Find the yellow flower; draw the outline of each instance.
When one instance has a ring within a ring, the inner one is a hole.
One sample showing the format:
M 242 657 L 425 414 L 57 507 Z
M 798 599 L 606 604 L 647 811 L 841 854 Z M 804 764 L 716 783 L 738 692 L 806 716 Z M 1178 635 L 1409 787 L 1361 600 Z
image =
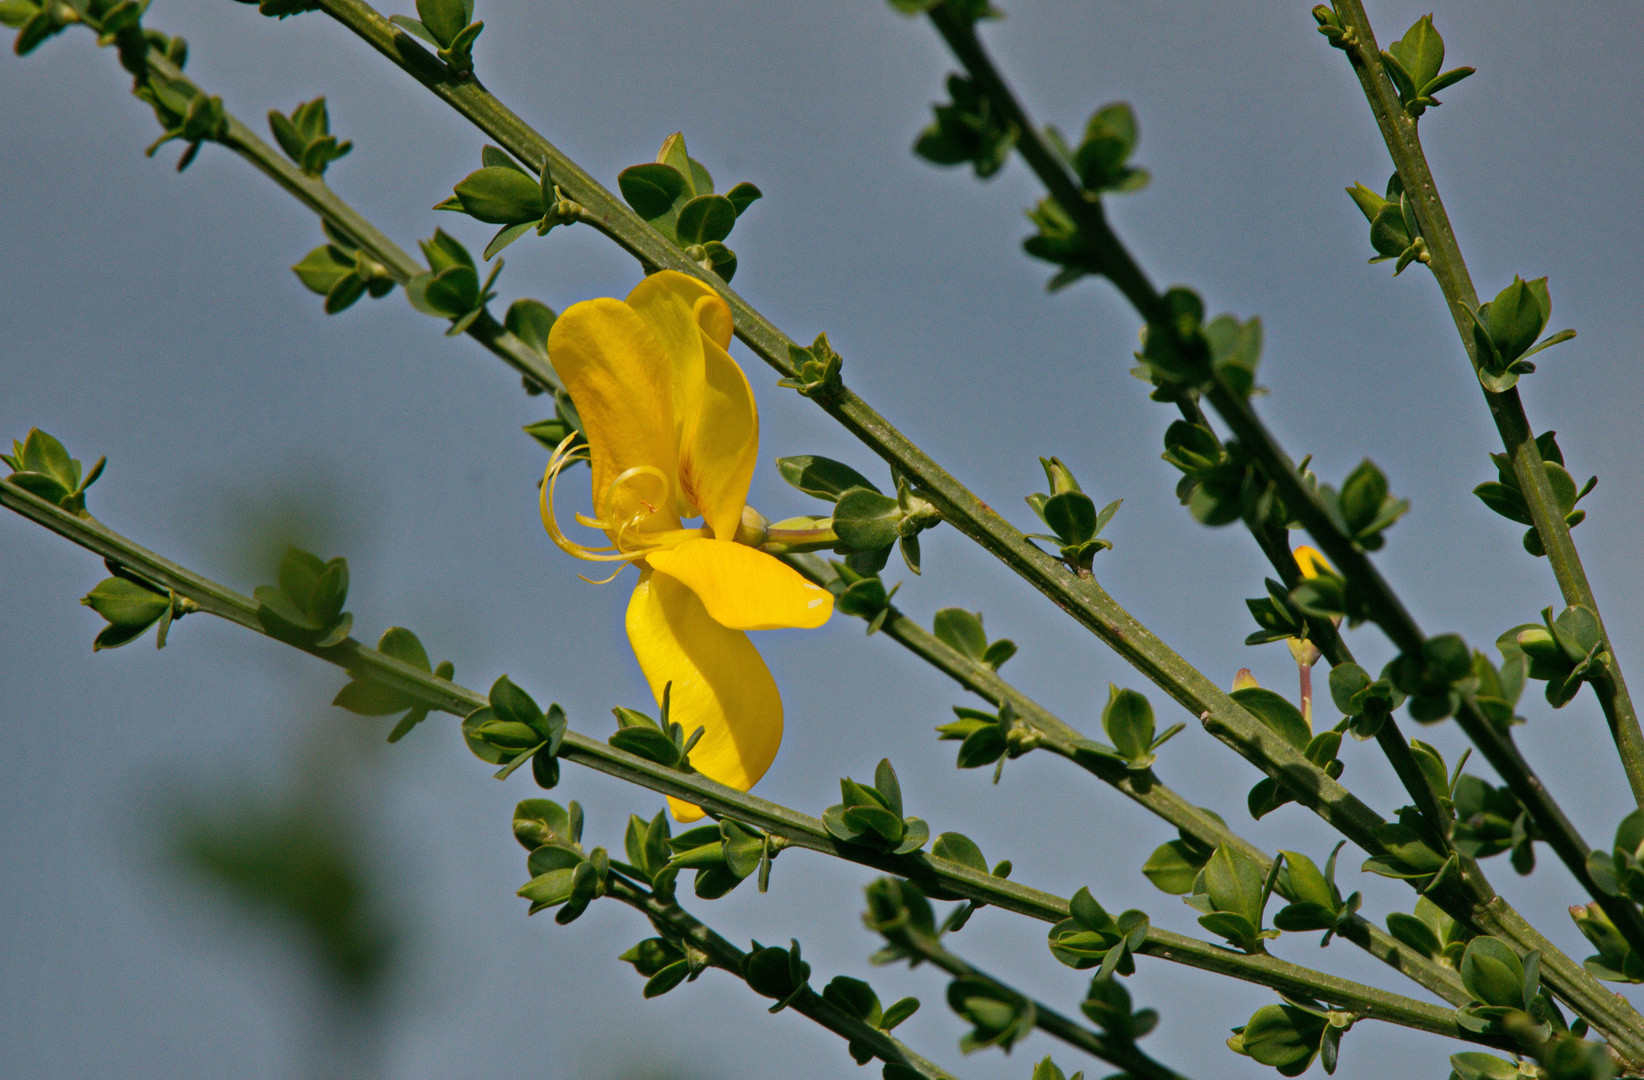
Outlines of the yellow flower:
M 1308 545 L 1302 545 L 1295 548 L 1293 554 L 1304 579 L 1314 579 L 1323 574 L 1335 575 L 1334 569 L 1320 552 Z M 1310 668 L 1320 659 L 1321 653 L 1314 643 L 1305 639 L 1291 638 L 1286 641 L 1297 664 L 1305 669 Z M 1339 625 L 1341 619 L 1337 618 L 1332 621 Z
M 551 458 L 539 501 L 545 528 L 558 547 L 581 559 L 635 564 L 641 573 L 626 613 L 626 632 L 657 702 L 671 683 L 670 716 L 688 735 L 700 726 L 705 732 L 690 755 L 695 770 L 731 787 L 746 791 L 765 773 L 775 756 L 782 734 L 782 703 L 775 682 L 744 630 L 822 626 L 832 613 L 832 595 L 768 554 L 736 541 L 758 450 L 758 420 L 753 394 L 743 373 L 727 352 L 734 324 L 727 304 L 706 285 L 675 271 L 650 274 L 622 301 L 607 297 L 575 304 L 558 317 L 548 338 L 549 355 L 579 413 L 588 446 L 574 450 L 568 438 Z M 554 516 L 553 501 L 558 474 L 585 452 L 591 467 L 593 516 L 575 515 L 579 524 L 603 530 L 610 543 L 594 549 L 567 539 Z M 701 809 L 670 797 L 671 810 L 681 822 L 701 817 Z M 684 525 L 699 516 L 699 528 Z
M 1294 556 L 1304 579 L 1310 579 L 1318 577 L 1321 573 L 1335 575 L 1334 569 L 1320 552 L 1308 545 L 1301 545 L 1294 549 Z

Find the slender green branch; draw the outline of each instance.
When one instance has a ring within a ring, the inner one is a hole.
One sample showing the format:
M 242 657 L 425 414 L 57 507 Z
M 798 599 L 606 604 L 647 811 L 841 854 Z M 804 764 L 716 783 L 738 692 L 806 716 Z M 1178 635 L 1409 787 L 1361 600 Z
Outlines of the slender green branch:
M 1365 601 L 1373 619 L 1402 651 L 1418 652 L 1425 637 L 1368 557 L 1334 521 L 1315 492 L 1303 484 L 1294 466 L 1246 402 L 1218 379 L 1209 394 L 1212 404 L 1277 487 L 1286 507 L 1297 516 Z M 1608 895 L 1593 878 L 1586 862 L 1590 848 L 1554 800 L 1508 733 L 1489 721 L 1470 698 L 1463 694 L 1457 713 L 1458 724 L 1527 807 L 1542 836 L 1581 885 L 1599 903 L 1635 949 L 1644 950 L 1644 915 L 1627 899 Z
M 613 872 L 608 878 L 608 896 L 624 903 L 645 915 L 663 937 L 698 950 L 708 958 L 708 963 L 746 982 L 746 954 L 675 903 L 664 903 L 639 884 Z M 788 1001 L 788 1007 L 852 1042 L 869 1046 L 880 1060 L 905 1066 L 928 1080 L 953 1080 L 952 1074 L 919 1055 L 894 1036 L 844 1011 L 807 987 Z
M 1153 770 L 1132 770 L 1078 750 L 1089 742 L 1080 733 L 1002 677 L 992 667 L 953 648 L 892 606 L 879 630 L 995 706 L 1008 706 L 1036 733 L 1040 747 L 1068 759 L 1210 849 L 1224 843 L 1254 862 L 1265 876 L 1273 861 L 1269 854 L 1158 780 Z M 1356 915 L 1348 927 L 1338 934 L 1442 998 L 1460 1006 L 1471 1000 L 1456 972 L 1403 945 L 1379 927 Z M 813 556 L 796 556 L 786 561 L 824 586 L 836 576 L 826 561 Z
M 343 234 L 385 268 L 394 281 L 402 286 L 427 268 L 389 239 L 340 197 L 320 178 L 305 173 L 233 115 L 225 113 L 227 132 L 222 144 L 235 152 Z M 552 392 L 558 388 L 557 376 L 546 357 L 525 345 L 486 312 L 477 317 L 464 331 L 541 389 Z M 148 66 L 161 76 L 200 89 L 157 50 L 150 50 Z
M 1095 200 L 1084 194 L 1045 144 L 978 41 L 971 24 L 939 5 L 929 13 L 935 26 L 1005 120 L 1018 128 L 1018 148 L 1052 195 L 1111 260 L 1113 280 L 1148 322 L 1158 321 L 1162 303 L 1112 231 Z M 1255 439 L 1270 456 L 1262 462 L 1287 503 L 1350 580 L 1375 592 L 1375 619 L 1402 650 L 1418 649 L 1423 639 L 1412 618 L 1363 553 L 1338 531 L 1243 398 L 1233 393 L 1218 378 L 1210 400 L 1243 443 Z M 1516 749 L 1468 703 L 1460 714 L 1462 727 L 1526 804 L 1567 866 L 1614 919 L 1644 930 L 1637 910 L 1597 890 L 1585 865 L 1586 846 Z M 1564 954 L 1545 954 L 1550 983 L 1609 1014 L 1612 1021 L 1636 1032 L 1641 1019 L 1630 1008 L 1618 1015 L 1609 1008 L 1608 992 Z M 1469 865 L 1458 881 L 1438 890 L 1452 916 L 1476 925 L 1476 919 L 1504 906 L 1476 865 Z M 1406 788 L 1431 819 L 1443 826 L 1445 818 L 1409 755 L 1407 746 L 1400 735 L 1382 743 Z M 1201 718 L 1208 729 L 1268 772 L 1270 752 L 1212 716 Z M 1316 810 L 1330 805 L 1328 799 L 1297 797 L 1297 801 Z
M 1183 1076 L 1142 1052 L 1132 1040 L 1111 1037 L 1060 1013 L 1033 999 L 1036 1026 L 1050 1035 L 1124 1071 L 1125 1076 L 1143 1080 L 1187 1080 Z M 995 977 L 974 966 L 945 947 L 940 939 L 908 927 L 902 927 L 897 935 L 896 941 L 917 954 L 917 958 L 927 961 L 953 977 L 980 980 L 1014 993 L 1019 993 Z
M 1478 370 L 1472 313 L 1478 310 L 1478 297 L 1420 142 L 1417 121 L 1405 110 L 1387 73 L 1370 24 L 1360 0 L 1334 0 L 1343 28 L 1352 31 L 1346 50 L 1412 205 L 1427 247 L 1430 268 L 1443 293 L 1472 367 Z M 1516 386 L 1499 395 L 1481 388 L 1566 605 L 1584 605 L 1598 615 L 1600 611 L 1558 500 L 1551 486 Z M 1644 807 L 1644 734 L 1606 631 L 1604 648 L 1611 654 L 1601 678 L 1593 682 L 1636 801 Z
M 886 634 L 998 707 L 1009 704 L 1036 733 L 1043 747 L 1073 761 L 1158 816 L 1210 848 L 1225 842 L 1265 869 L 1272 863 L 1266 853 L 1161 783 L 1151 772 L 1104 766 L 1103 761 L 1077 751 L 1085 741 L 1080 733 L 1004 680 L 990 667 L 953 649 L 893 608 L 882 627 Z M 318 178 L 305 174 L 247 128 L 237 117 L 225 112 L 227 134 L 224 143 L 383 265 L 401 286 L 424 268 Z M 1372 924 L 1356 918 L 1358 932 L 1342 935 L 1440 996 L 1459 1005 L 1468 1000 L 1454 972 L 1409 949 Z M 545 360 L 498 325 L 487 312 L 466 331 L 506 363 L 548 390 L 555 389 L 554 373 Z M 814 556 L 793 555 L 786 560 L 824 586 L 836 575 L 824 560 Z M 149 66 L 165 77 L 203 91 L 157 50 L 150 50 Z
M 692 803 L 717 816 L 727 817 L 783 838 L 787 843 L 903 877 L 924 889 L 976 901 L 1053 924 L 1071 916 L 1067 899 L 924 853 L 899 856 L 836 840 L 816 818 L 723 785 L 698 774 L 676 771 L 576 732 L 566 732 L 559 757 L 621 780 Z M 1451 1010 L 1315 971 L 1265 954 L 1249 955 L 1154 927 L 1138 952 L 1265 986 L 1283 993 L 1314 998 L 1390 1023 L 1489 1045 L 1505 1043 L 1460 1029 Z M 0 504 L 76 543 L 196 603 L 200 609 L 266 635 L 254 601 L 143 548 L 92 519 L 73 515 L 5 480 L 0 480 Z M 430 708 L 464 716 L 488 703 L 484 696 L 348 639 L 335 646 L 293 645 L 307 653 L 400 692 Z

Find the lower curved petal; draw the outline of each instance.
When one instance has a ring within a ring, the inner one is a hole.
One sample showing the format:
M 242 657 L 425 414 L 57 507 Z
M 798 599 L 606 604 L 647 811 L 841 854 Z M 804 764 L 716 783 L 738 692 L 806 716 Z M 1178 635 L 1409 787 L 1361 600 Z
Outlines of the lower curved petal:
M 678 580 L 695 593 L 715 621 L 734 630 L 759 630 L 785 628 L 813 629 L 824 624 L 832 613 L 833 595 L 771 555 L 732 541 L 705 538 L 688 540 L 674 547 L 650 553 L 646 559 L 653 570 Z
M 700 726 L 705 732 L 691 752 L 691 764 L 701 774 L 739 790 L 748 791 L 770 767 L 780 743 L 783 728 L 781 696 L 770 672 L 746 635 L 717 623 L 690 588 L 667 575 L 645 571 L 636 587 L 627 610 L 626 628 L 640 666 L 659 704 L 670 682 L 670 719 L 680 724 L 688 736 Z M 676 819 L 687 822 L 703 815 L 696 806 L 670 797 L 669 804 Z

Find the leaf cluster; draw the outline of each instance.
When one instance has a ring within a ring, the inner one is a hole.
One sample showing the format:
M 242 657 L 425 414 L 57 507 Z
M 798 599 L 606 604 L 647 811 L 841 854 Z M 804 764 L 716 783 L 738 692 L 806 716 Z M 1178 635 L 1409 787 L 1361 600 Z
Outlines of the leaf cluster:
M 347 639 L 353 623 L 352 614 L 343 611 L 349 586 L 347 560 L 337 556 L 326 563 L 314 555 L 293 546 L 288 548 L 279 567 L 277 584 L 258 586 L 252 593 L 258 604 L 258 619 L 266 632 L 279 639 L 306 647 L 325 647 L 337 645 Z
M 1591 608 L 1572 604 L 1554 619 L 1551 606 L 1543 610 L 1541 624 L 1529 623 L 1513 627 L 1497 638 L 1497 645 L 1507 663 L 1522 662 L 1529 678 L 1546 682 L 1545 698 L 1555 708 L 1561 708 L 1574 698 L 1583 682 L 1604 676 L 1608 659 L 1602 627 Z
M 430 269 L 414 276 L 406 285 L 407 298 L 416 309 L 426 314 L 451 320 L 446 336 L 455 336 L 464 332 L 484 313 L 487 305 L 497 295 L 492 288 L 505 263 L 499 258 L 483 283 L 479 279 L 476 265 L 465 246 L 438 228 L 432 238 L 419 242 Z
M 1146 913 L 1139 910 L 1127 910 L 1116 918 L 1110 916 L 1085 887 L 1081 887 L 1069 901 L 1070 917 L 1053 925 L 1048 934 L 1048 945 L 1053 956 L 1062 963 L 1077 970 L 1098 969 L 1096 979 L 1110 979 L 1114 974 L 1129 975 L 1134 972 L 1134 955 L 1145 942 L 1151 924 Z
M 1428 107 L 1435 107 L 1441 104 L 1433 95 L 1473 75 L 1475 68 L 1461 67 L 1442 72 L 1446 47 L 1429 13 L 1412 25 L 1400 40 L 1391 44 L 1381 55 L 1384 66 L 1398 93 L 1401 104 L 1412 118 L 1419 118 Z
M 833 550 L 846 556 L 845 565 L 857 575 L 877 575 L 887 563 L 892 546 L 898 547 L 907 567 L 917 575 L 922 567 L 918 534 L 942 520 L 932 504 L 915 493 L 903 477 L 895 476 L 896 496 L 884 494 L 877 485 L 846 464 L 816 455 L 777 458 L 778 473 L 792 486 L 805 493 L 835 504 L 831 518 L 781 521 L 776 527 L 805 524 L 818 529 L 831 528 L 836 539 Z M 821 348 L 826 349 L 825 337 L 817 339 Z
M 602 847 L 586 853 L 581 844 L 583 817 L 580 805 L 573 801 L 568 808 L 546 799 L 526 799 L 517 805 L 514 817 L 514 835 L 529 852 L 527 868 L 532 877 L 516 894 L 530 901 L 529 914 L 559 906 L 554 920 L 563 926 L 577 919 L 594 899 L 607 894 L 611 868 L 609 857 Z
M 550 789 L 557 785 L 560 773 L 557 755 L 568 727 L 567 718 L 559 705 L 553 703 L 545 714 L 527 693 L 503 674 L 491 687 L 487 704 L 468 714 L 462 722 L 462 732 L 469 749 L 482 760 L 501 767 L 495 776 L 503 780 L 528 761 L 532 763 L 533 778 L 540 788 Z
M 994 102 L 970 77 L 952 73 L 947 80 L 950 103 L 933 106 L 934 120 L 916 139 L 913 149 L 915 154 L 934 164 L 945 166 L 970 164 L 978 178 L 990 178 L 1004 165 L 1019 136 L 1019 130 L 1012 120 L 996 116 Z
M 1041 458 L 1040 462 L 1051 490 L 1047 493 L 1036 493 L 1026 496 L 1025 500 L 1044 525 L 1051 530 L 1051 534 L 1027 534 L 1032 538 L 1056 544 L 1059 556 L 1076 572 L 1089 572 L 1096 554 L 1113 547 L 1112 542 L 1099 536 L 1119 509 L 1123 499 L 1115 500 L 1098 510 L 1090 496 L 1084 492 L 1070 470 L 1057 457 Z
M 882 759 L 876 769 L 874 784 L 868 787 L 849 778 L 840 779 L 842 802 L 828 808 L 822 815 L 822 821 L 828 832 L 840 841 L 875 848 L 899 855 L 912 853 L 924 845 L 930 836 L 928 824 L 918 817 L 904 817 L 901 789 L 894 770 L 888 759 Z
M 60 441 L 38 428 L 31 428 L 23 440 L 13 440 L 12 454 L 0 453 L 0 460 L 11 469 L 8 480 L 29 493 L 78 516 L 89 517 L 85 503 L 85 491 L 101 476 L 106 464 L 106 457 L 100 457 L 88 473 L 83 471 L 81 460 L 72 457 Z
M 1401 178 L 1396 172 L 1389 179 L 1384 196 L 1379 196 L 1361 182 L 1346 190 L 1370 224 L 1370 243 L 1376 254 L 1369 260 L 1371 264 L 1396 259 L 1395 278 L 1414 262 L 1429 264 L 1430 257 L 1412 202 L 1404 191 Z
M 539 173 L 532 173 L 506 152 L 495 146 L 487 145 L 481 149 L 482 166 L 454 186 L 452 195 L 435 205 L 434 209 L 465 214 L 481 222 L 502 226 L 483 250 L 483 259 L 488 261 L 531 229 L 541 237 L 557 226 L 579 221 L 583 211 L 579 205 L 568 199 L 554 182 L 546 162 Z
M 1500 393 L 1513 387 L 1521 375 L 1533 373 L 1537 367 L 1527 358 L 1538 352 L 1576 337 L 1576 330 L 1565 329 L 1538 341 L 1550 320 L 1551 304 L 1546 276 L 1526 282 L 1515 275 L 1514 280 L 1492 300 L 1481 304 L 1476 311 L 1469 310 L 1473 326 L 1473 338 L 1481 383 L 1489 392 Z
M 1509 456 L 1504 453 L 1490 455 L 1498 471 L 1498 481 L 1479 484 L 1473 492 L 1494 512 L 1512 521 L 1528 526 L 1522 541 L 1525 550 L 1535 557 L 1544 557 L 1546 553 L 1530 512 L 1528 503 Z M 1556 442 L 1556 433 L 1548 430 L 1535 439 L 1548 482 L 1566 526 L 1573 529 L 1585 519 L 1586 511 L 1576 509 L 1576 504 L 1596 487 L 1598 477 L 1592 476 L 1579 489 L 1564 463 L 1563 455 Z
M 636 213 L 679 247 L 695 262 L 729 283 L 737 268 L 736 254 L 723 243 L 747 208 L 763 194 L 757 186 L 746 182 L 739 183 L 723 194 L 716 193 L 712 176 L 701 163 L 688 155 L 682 132 L 667 137 L 654 162 L 632 166 L 619 173 L 618 185 L 622 195 Z
M 1045 145 L 1076 178 L 1082 198 L 1094 203 L 1107 194 L 1123 194 L 1141 190 L 1151 179 L 1147 170 L 1129 164 L 1139 139 L 1139 129 L 1131 105 L 1119 102 L 1099 107 L 1088 119 L 1077 147 L 1071 144 L 1055 126 L 1045 128 Z M 1042 200 L 1026 214 L 1039 231 L 1022 243 L 1028 255 L 1060 266 L 1046 288 L 1053 293 L 1087 275 L 1106 273 L 1109 254 L 1100 240 L 1084 227 L 1071 209 L 1053 195 Z
M 1316 1058 L 1320 1060 L 1327 1074 L 1334 1074 L 1338 1061 L 1340 1039 L 1359 1018 L 1352 1012 L 1331 1009 L 1312 1000 L 1287 997 L 1284 1003 L 1265 1006 L 1257 1010 L 1246 1024 L 1236 1028 L 1227 1042 L 1229 1049 L 1273 1068 L 1283 1076 L 1294 1077 L 1306 1071 Z

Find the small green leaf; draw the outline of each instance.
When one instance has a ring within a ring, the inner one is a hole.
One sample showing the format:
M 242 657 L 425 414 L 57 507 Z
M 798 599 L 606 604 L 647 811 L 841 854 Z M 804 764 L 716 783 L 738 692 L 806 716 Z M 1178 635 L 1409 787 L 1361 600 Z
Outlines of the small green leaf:
M 660 163 L 649 163 L 631 167 L 622 171 L 618 177 L 619 188 L 624 198 L 641 217 L 649 221 L 665 216 L 687 189 L 687 181 L 678 171 L 669 165 Z
M 471 174 L 455 186 L 454 191 L 465 212 L 483 222 L 506 225 L 540 220 L 545 213 L 540 187 L 536 180 L 515 168 L 485 167 Z
M 833 502 L 838 500 L 840 496 L 854 488 L 861 488 L 878 494 L 879 489 L 870 481 L 848 465 L 814 454 L 775 459 L 778 471 L 784 480 L 802 492 Z
M 1257 686 L 1233 691 L 1231 695 L 1239 704 L 1298 751 L 1305 751 L 1312 738 L 1311 727 L 1296 707 L 1286 699 L 1272 691 Z
M 722 241 L 729 235 L 737 220 L 737 208 L 726 196 L 711 194 L 696 196 L 681 207 L 676 222 L 676 231 L 681 244 L 702 244 L 712 241 Z

